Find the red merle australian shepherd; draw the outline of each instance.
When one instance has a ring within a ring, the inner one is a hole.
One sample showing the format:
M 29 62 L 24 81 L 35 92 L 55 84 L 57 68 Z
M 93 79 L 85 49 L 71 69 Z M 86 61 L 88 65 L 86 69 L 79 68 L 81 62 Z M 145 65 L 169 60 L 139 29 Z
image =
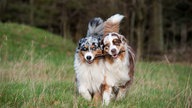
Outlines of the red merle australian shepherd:
M 119 33 L 119 25 L 124 16 L 117 14 L 116 14 L 107 19 L 107 20 L 104 25 L 104 36 L 102 42 L 104 46 L 104 56 L 105 54 L 104 62 L 106 69 L 104 78 L 103 89 L 103 103 L 107 105 L 108 105 L 112 97 L 112 93 L 113 94 L 116 100 L 122 99 L 125 95 L 129 87 L 133 80 L 134 70 L 135 60 L 135 56 L 130 46 L 128 45 L 126 40 L 124 36 L 120 34 Z

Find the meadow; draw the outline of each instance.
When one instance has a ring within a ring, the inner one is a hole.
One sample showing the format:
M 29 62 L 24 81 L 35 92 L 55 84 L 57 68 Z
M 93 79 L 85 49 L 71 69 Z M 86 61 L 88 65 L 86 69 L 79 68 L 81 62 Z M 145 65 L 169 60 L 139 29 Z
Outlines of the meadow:
M 74 53 L 76 45 L 69 39 L 63 39 L 60 37 L 43 30 L 37 28 L 11 23 L 0 23 L 0 108 L 18 107 L 25 108 L 48 108 L 52 107 L 71 108 L 83 108 L 102 107 L 99 105 L 94 107 L 92 102 L 88 102 L 77 94 L 75 84 L 75 76 L 73 66 Z M 129 91 L 125 99 L 118 101 L 112 101 L 108 107 L 113 108 L 187 108 L 192 108 L 192 65 L 190 64 L 168 63 L 164 61 L 158 62 L 147 62 L 137 61 L 134 82 Z

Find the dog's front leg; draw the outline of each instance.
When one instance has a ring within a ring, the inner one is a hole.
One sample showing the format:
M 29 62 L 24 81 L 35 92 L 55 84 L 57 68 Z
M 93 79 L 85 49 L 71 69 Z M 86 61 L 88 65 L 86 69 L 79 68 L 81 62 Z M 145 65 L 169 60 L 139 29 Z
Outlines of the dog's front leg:
M 102 99 L 101 94 L 100 92 L 95 92 L 93 96 L 94 107 L 95 106 L 96 106 L 100 103 L 101 99 Z
M 103 105 L 108 105 L 111 99 L 112 87 L 108 85 L 104 85 L 103 96 Z
M 91 101 L 91 97 L 92 99 L 91 95 L 86 87 L 82 86 L 81 85 L 78 89 L 78 91 L 83 97 L 84 98 L 89 101 Z

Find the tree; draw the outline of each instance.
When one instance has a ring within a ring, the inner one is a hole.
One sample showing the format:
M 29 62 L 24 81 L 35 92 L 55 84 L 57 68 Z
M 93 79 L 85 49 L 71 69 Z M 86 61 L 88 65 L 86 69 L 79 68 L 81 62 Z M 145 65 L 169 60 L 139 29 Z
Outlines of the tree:
M 145 27 L 145 23 L 146 11 L 145 0 L 137 0 L 137 4 L 136 13 L 137 19 L 135 20 L 137 20 L 136 24 L 137 22 L 136 27 L 137 43 L 137 59 L 138 61 L 141 57 L 142 59 L 143 51 L 143 47 L 144 49 L 143 45 L 144 35 Z
M 162 9 L 162 5 L 161 0 L 153 0 L 152 3 L 152 14 L 151 29 L 151 34 L 149 38 L 149 53 L 153 55 L 154 54 L 159 54 L 163 53 L 163 24 Z
M 34 0 L 30 0 L 30 24 L 33 25 L 34 23 Z

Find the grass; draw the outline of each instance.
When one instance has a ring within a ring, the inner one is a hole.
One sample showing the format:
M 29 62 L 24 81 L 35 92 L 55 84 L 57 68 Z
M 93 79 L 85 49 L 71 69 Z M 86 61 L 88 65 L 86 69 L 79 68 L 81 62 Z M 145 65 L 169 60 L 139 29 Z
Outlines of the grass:
M 4 24 L 0 23 L 0 107 L 4 108 L 11 107 L 21 107 L 25 108 L 32 107 L 62 107 L 67 108 L 74 107 L 85 108 L 94 107 L 91 103 L 84 100 L 81 96 L 77 95 L 74 81 L 73 56 L 75 49 L 75 45 L 69 40 L 64 40 L 61 38 L 52 34 L 39 29 L 27 26 L 10 23 L 6 23 Z M 135 108 L 188 108 L 192 107 L 192 65 L 173 64 L 149 62 L 137 62 L 134 82 L 127 95 L 124 100 L 110 103 L 109 107 L 116 108 L 126 108 L 128 107 Z

